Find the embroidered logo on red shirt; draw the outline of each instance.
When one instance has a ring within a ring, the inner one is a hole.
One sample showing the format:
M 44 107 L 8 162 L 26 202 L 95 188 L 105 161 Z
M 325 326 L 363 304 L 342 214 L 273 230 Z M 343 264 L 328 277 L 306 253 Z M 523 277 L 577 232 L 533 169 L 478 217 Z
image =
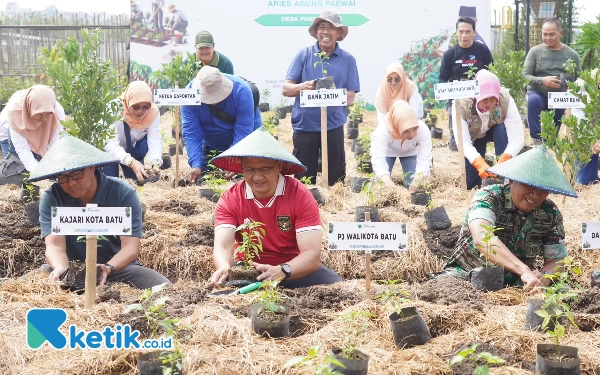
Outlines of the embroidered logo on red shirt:
M 277 224 L 279 229 L 284 232 L 288 232 L 291 228 L 291 223 L 290 216 L 277 216 Z

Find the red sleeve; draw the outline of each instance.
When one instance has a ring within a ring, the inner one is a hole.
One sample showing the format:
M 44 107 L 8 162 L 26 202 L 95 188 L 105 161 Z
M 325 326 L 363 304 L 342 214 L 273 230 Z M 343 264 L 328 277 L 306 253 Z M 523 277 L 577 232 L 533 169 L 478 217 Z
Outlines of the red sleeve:
M 298 215 L 296 221 L 296 233 L 300 233 L 310 231 L 321 230 L 321 220 L 317 202 L 315 200 L 312 195 L 304 185 L 298 182 Z
M 235 195 L 231 189 L 225 192 L 220 198 L 215 208 L 214 225 L 215 228 L 220 227 L 232 227 L 234 230 L 238 225 L 237 220 L 234 213 L 230 209 L 230 204 L 231 200 Z

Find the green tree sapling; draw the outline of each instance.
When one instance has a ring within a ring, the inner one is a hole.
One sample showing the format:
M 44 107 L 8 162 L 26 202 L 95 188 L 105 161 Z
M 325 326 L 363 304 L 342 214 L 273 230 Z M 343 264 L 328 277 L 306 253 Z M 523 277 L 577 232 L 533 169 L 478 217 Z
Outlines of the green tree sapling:
M 329 355 L 322 361 L 318 361 L 319 348 L 318 346 L 309 348 L 307 355 L 294 357 L 284 364 L 283 368 L 288 369 L 292 367 L 312 367 L 311 371 L 313 375 L 342 375 L 338 372 L 333 370 L 332 371 L 328 364 L 332 364 L 342 368 L 346 367 L 333 356 Z
M 325 51 L 321 51 L 321 52 L 314 53 L 314 57 L 315 55 L 320 60 L 315 62 L 313 67 L 316 68 L 319 63 L 321 66 L 321 70 L 322 76 L 324 79 L 327 75 L 327 70 L 325 69 L 325 65 L 329 65 L 329 56 L 327 56 Z
M 505 364 L 505 360 L 488 352 L 478 352 L 476 351 L 479 344 L 473 344 L 472 346 L 461 351 L 454 356 L 451 360 L 448 367 L 467 361 L 473 362 L 476 365 L 474 373 L 476 375 L 490 375 L 490 365 Z
M 488 225 L 480 224 L 483 230 L 482 231 L 483 235 L 481 239 L 482 244 L 477 248 L 485 250 L 479 254 L 485 259 L 485 267 L 489 267 L 489 259 L 490 255 L 497 255 L 497 250 L 493 249 L 498 246 L 492 243 L 492 242 L 495 237 L 495 232 L 502 229 L 492 225 Z

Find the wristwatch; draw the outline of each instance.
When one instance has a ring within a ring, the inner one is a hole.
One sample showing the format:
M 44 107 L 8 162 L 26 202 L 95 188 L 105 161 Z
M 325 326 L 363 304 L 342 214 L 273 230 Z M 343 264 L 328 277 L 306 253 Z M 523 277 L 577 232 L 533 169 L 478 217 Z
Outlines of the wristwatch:
M 111 270 L 111 274 L 115 273 L 117 272 L 116 268 L 112 265 L 108 263 L 105 263 L 105 266 L 109 268 Z
M 283 273 L 285 274 L 285 276 L 284 280 L 286 280 L 290 278 L 292 272 L 291 268 L 287 263 L 286 265 L 285 263 L 280 265 L 281 268 Z
M 541 85 L 542 85 L 542 77 L 536 77 L 534 80 L 536 84 Z

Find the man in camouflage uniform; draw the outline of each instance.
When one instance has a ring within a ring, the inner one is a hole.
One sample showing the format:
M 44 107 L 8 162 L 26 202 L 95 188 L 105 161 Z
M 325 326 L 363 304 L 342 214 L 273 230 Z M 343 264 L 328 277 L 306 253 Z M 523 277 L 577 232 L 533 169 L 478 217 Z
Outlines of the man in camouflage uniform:
M 487 250 L 486 244 L 482 241 L 485 230 L 482 225 L 498 227 L 490 243 L 497 253 L 489 256 L 490 262 L 505 267 L 505 284 L 512 286 L 522 285 L 526 291 L 538 286 L 548 285 L 550 280 L 543 277 L 545 273 L 552 273 L 560 261 L 567 256 L 562 215 L 556 205 L 547 198 L 550 192 L 578 197 L 548 152 L 546 146 L 529 151 L 494 167 L 488 168 L 488 172 L 510 179 L 508 184 L 488 186 L 476 193 L 467 212 L 455 250 L 447 262 L 444 273 L 461 278 L 468 278 L 472 269 L 485 266 L 485 260 L 481 257 Z M 535 270 L 535 261 L 540 255 L 543 259 L 543 265 L 539 270 Z

